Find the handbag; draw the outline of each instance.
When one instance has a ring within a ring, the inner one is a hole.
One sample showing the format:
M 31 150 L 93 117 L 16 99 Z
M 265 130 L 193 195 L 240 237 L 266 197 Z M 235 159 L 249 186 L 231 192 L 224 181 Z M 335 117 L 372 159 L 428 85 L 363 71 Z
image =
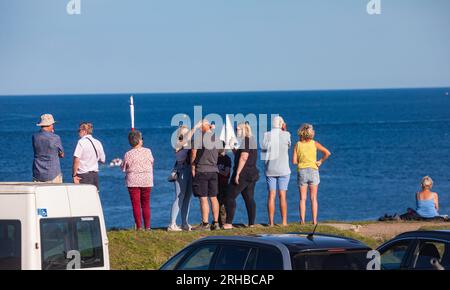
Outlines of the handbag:
M 167 179 L 168 182 L 175 182 L 178 178 L 178 173 L 176 169 L 172 170 Z

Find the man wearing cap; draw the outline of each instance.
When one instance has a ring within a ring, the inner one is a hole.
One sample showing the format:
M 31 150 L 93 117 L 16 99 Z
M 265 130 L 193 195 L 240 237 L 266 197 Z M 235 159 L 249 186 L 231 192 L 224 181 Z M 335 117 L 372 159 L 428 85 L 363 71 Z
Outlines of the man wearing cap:
M 98 173 L 99 169 L 98 162 L 105 163 L 105 154 L 101 142 L 96 139 L 92 136 L 93 130 L 93 124 L 88 122 L 84 122 L 79 125 L 78 133 L 80 138 L 77 144 L 73 157 L 73 168 L 72 172 L 73 182 L 76 183 L 88 184 L 95 185 L 99 190 L 99 184 Z
M 33 169 L 33 182 L 62 183 L 62 176 L 60 164 L 60 160 L 59 159 L 64 157 L 64 151 L 62 146 L 61 139 L 58 135 L 54 134 L 54 128 L 55 120 L 51 114 L 43 114 L 37 126 L 41 127 L 40 131 L 33 134 L 32 138 L 32 142 L 34 154 Z

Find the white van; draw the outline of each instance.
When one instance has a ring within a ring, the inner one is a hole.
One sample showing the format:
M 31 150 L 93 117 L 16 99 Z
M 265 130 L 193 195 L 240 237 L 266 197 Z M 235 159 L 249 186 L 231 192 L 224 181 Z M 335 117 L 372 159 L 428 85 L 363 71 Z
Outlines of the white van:
M 103 213 L 99 196 L 96 187 L 91 185 L 32 183 L 0 183 L 0 269 L 109 269 L 109 259 L 108 242 Z

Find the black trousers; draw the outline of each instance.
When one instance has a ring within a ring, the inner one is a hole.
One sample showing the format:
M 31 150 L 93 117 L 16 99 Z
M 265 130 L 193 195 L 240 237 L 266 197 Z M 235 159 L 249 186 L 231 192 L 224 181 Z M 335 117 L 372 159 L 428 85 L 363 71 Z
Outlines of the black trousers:
M 256 211 L 256 203 L 254 199 L 254 193 L 255 189 L 256 181 L 239 180 L 239 184 L 235 184 L 233 179 L 228 188 L 228 192 L 226 198 L 226 224 L 232 224 L 234 218 L 236 207 L 236 199 L 241 193 L 244 200 L 247 211 L 248 217 L 248 225 L 255 225 Z
M 218 197 L 219 207 L 219 225 L 222 226 L 226 223 L 226 205 L 228 189 L 228 183 L 226 184 L 220 184 L 220 181 L 219 183 L 219 193 L 217 197 Z
M 97 190 L 99 190 L 99 181 L 98 172 L 90 171 L 92 172 L 89 172 L 81 174 L 77 174 L 77 176 L 81 178 L 80 183 L 83 184 L 89 184 L 93 185 L 97 187 Z
M 428 218 L 423 217 L 418 214 L 414 209 L 410 208 L 408 208 L 406 213 L 401 215 L 400 214 L 400 219 L 403 220 L 425 221 L 445 221 L 445 218 L 441 216 L 439 216 Z

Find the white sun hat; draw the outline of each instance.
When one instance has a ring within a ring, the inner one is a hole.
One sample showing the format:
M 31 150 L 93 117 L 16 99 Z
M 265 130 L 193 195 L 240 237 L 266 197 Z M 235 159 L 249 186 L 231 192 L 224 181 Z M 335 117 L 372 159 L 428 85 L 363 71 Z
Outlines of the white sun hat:
M 54 125 L 52 124 L 56 123 L 53 116 L 50 114 L 44 114 L 40 117 L 40 121 L 36 126 L 44 127 Z

